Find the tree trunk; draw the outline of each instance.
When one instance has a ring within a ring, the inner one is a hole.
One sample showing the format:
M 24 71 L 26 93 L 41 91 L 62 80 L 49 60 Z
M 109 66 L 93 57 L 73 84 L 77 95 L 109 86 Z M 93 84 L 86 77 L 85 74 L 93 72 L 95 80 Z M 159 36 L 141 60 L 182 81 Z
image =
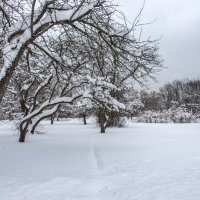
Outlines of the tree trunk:
M 35 37 L 32 37 L 22 45 L 17 54 L 13 60 L 13 62 L 12 62 L 10 67 L 6 69 L 4 73 L 3 72 L 3 77 L 4 78 L 0 79 L 0 103 L 1 103 L 3 98 L 5 94 L 10 81 L 13 76 L 14 73 L 16 68 L 17 67 L 19 62 L 21 58 L 24 53 L 24 52 L 30 43 L 34 41 L 37 37 L 38 36 L 33 36 Z M 4 70 L 4 67 L 3 67 L 0 73 L 1 76 L 2 70 Z
M 106 120 L 104 111 L 103 110 L 102 108 L 99 112 L 99 124 L 101 129 L 101 133 L 105 133 L 105 128 L 106 130 L 105 124 Z
M 105 127 L 103 125 L 101 128 L 101 133 L 105 133 Z
M 59 113 L 57 117 L 57 120 L 58 122 L 61 114 Z
M 84 125 L 87 125 L 86 116 L 86 114 L 83 114 Z
M 110 112 L 108 118 L 107 127 L 114 127 L 114 123 L 115 119 L 114 117 L 114 113 Z
M 20 133 L 19 142 L 25 142 L 26 134 L 27 130 L 23 129 Z
M 5 73 L 5 75 L 0 81 L 0 103 L 1 103 L 3 98 L 5 94 L 10 81 L 14 73 L 15 69 L 15 67 L 10 67 L 12 68 L 7 69 Z
M 30 119 L 29 121 L 25 122 L 26 123 L 24 128 L 23 125 L 24 127 L 24 123 L 20 124 L 20 133 L 19 142 L 25 142 L 26 135 L 28 130 L 28 127 L 30 123 Z
M 55 117 L 53 116 L 51 116 L 51 124 L 55 123 L 54 122 Z

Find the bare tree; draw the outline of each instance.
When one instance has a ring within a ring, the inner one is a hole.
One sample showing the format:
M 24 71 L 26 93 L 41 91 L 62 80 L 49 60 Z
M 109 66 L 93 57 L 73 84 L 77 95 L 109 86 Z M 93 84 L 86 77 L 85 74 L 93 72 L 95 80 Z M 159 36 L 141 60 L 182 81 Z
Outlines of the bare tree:
M 144 40 L 143 42 L 140 37 L 136 38 L 134 32 L 138 24 L 137 18 L 132 25 L 128 26 L 125 18 L 122 24 L 115 20 L 114 15 L 117 11 L 110 1 L 94 0 L 69 1 L 65 0 L 59 0 L 41 1 L 37 5 L 35 0 L 25 3 L 30 9 L 28 13 L 23 13 L 18 9 L 16 13 L 20 21 L 11 20 L 11 26 L 6 37 L 7 39 L 3 49 L 3 66 L 0 77 L 0 101 L 1 101 L 10 81 L 17 77 L 19 87 L 18 92 L 21 108 L 23 115 L 20 126 L 20 142 L 24 142 L 27 133 L 34 133 L 37 126 L 40 121 L 53 115 L 60 109 L 63 104 L 71 104 L 82 98 L 91 100 L 98 115 L 102 134 L 107 127 L 114 124 L 114 120 L 118 120 L 121 113 L 127 112 L 123 95 L 123 91 L 130 89 L 137 82 L 143 85 L 147 78 L 154 78 L 155 73 L 161 68 L 161 60 L 158 53 L 158 41 Z M 24 70 L 28 75 L 23 77 Z
M 94 14 L 99 15 L 102 11 L 105 1 L 99 0 L 91 0 L 87 1 L 83 0 L 79 1 L 57 0 L 48 0 L 39 1 L 36 5 L 36 0 L 30 1 L 14 1 L 14 3 L 3 1 L 0 8 L 1 13 L 4 17 L 4 27 L 8 30 L 5 38 L 6 42 L 3 48 L 3 59 L 4 63 L 0 75 L 0 103 L 7 89 L 9 83 L 15 71 L 19 66 L 20 59 L 21 59 L 27 49 L 39 38 L 45 35 L 45 33 L 53 29 L 62 25 L 65 25 L 73 29 L 75 24 L 77 25 L 88 24 L 86 25 L 97 29 L 98 31 L 101 30 L 101 27 L 91 22 L 91 14 L 94 15 Z M 11 9 L 11 13 L 9 16 L 4 8 L 7 7 Z M 22 8 L 26 10 L 26 12 L 21 12 Z M 15 16 L 12 18 L 11 15 Z M 17 16 L 17 19 L 14 18 Z

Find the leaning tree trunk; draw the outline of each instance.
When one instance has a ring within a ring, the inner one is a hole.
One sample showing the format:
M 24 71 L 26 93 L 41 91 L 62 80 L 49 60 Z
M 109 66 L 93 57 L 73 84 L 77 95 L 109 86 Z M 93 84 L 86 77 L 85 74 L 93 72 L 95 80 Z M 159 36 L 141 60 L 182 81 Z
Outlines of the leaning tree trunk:
M 55 117 L 55 113 L 57 112 L 52 113 L 54 114 L 49 114 L 37 119 L 33 125 L 32 126 L 31 133 L 34 134 L 37 127 L 40 122 L 45 119 L 49 117 L 51 117 L 51 121 L 52 119 L 54 122 Z
M 0 80 L 0 103 L 1 103 L 3 98 L 5 94 L 10 81 L 14 73 L 15 69 L 15 67 L 14 67 L 7 69 L 7 71 L 5 72 L 5 76 Z
M 10 65 L 11 66 L 6 66 L 9 67 L 5 69 L 4 66 L 2 69 L 0 73 L 0 75 L 4 75 L 3 76 L 0 80 L 0 103 L 1 103 L 3 98 L 5 94 L 10 81 L 13 76 L 14 73 L 16 68 L 17 67 L 20 60 L 25 51 L 30 43 L 34 41 L 37 37 L 36 35 L 35 35 L 25 42 L 18 51 L 18 52 Z M 6 71 L 3 71 L 4 70 Z
M 25 142 L 26 135 L 27 131 L 28 130 L 24 129 L 21 131 L 20 132 L 19 142 Z
M 26 121 L 28 122 L 24 122 L 20 124 L 20 133 L 19 142 L 25 142 L 26 135 L 28 130 L 28 128 L 31 122 L 31 120 Z

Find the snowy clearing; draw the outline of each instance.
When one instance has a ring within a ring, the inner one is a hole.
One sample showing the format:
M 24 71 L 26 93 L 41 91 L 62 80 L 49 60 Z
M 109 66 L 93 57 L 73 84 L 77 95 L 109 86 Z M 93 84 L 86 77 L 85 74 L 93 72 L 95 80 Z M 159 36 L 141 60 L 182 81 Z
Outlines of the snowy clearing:
M 18 143 L 18 136 L 11 124 L 0 124 L 0 200 L 45 200 L 49 199 L 54 200 L 200 200 L 200 124 L 131 124 L 126 128 L 119 129 L 115 128 L 107 130 L 107 134 L 99 134 L 99 128 L 92 123 L 86 126 L 76 119 L 72 121 L 58 122 L 51 126 L 48 122 L 43 123 L 43 128 L 44 134 L 29 135 L 24 144 Z

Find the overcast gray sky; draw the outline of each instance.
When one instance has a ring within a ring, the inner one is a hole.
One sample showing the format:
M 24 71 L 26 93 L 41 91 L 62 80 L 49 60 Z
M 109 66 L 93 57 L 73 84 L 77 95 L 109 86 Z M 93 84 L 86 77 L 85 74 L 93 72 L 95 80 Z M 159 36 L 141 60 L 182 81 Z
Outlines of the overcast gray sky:
M 164 60 L 164 67 L 168 67 L 162 71 L 158 77 L 158 83 L 152 83 L 152 88 L 157 89 L 165 83 L 171 81 L 175 79 L 194 78 L 200 78 L 200 0 L 146 0 L 141 20 L 141 22 L 150 22 L 156 20 L 153 24 L 144 27 L 143 32 L 146 35 L 150 35 L 154 38 L 159 38 L 162 36 L 160 43 L 160 53 Z M 143 4 L 143 0 L 114 0 L 115 3 L 120 5 L 120 9 L 124 12 L 129 21 L 133 21 Z

